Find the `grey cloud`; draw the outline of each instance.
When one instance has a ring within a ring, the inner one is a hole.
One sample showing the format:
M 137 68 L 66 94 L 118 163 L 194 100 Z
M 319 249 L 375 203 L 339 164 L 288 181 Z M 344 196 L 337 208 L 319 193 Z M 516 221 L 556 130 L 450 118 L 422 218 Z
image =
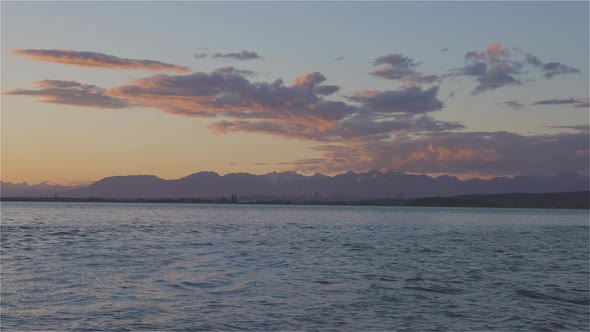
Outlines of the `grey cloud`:
M 544 72 L 545 77 L 550 79 L 557 75 L 573 74 L 582 72 L 580 70 L 566 65 L 559 62 L 551 62 L 543 64 L 542 68 L 543 74 Z
M 525 54 L 525 62 L 533 66 L 539 67 L 546 78 L 550 79 L 558 75 L 573 74 L 580 73 L 580 70 L 558 62 L 551 62 L 543 63 L 539 57 L 529 53 Z
M 420 113 L 424 113 L 441 110 L 444 105 L 436 96 L 440 87 L 436 86 L 425 90 L 419 87 L 407 87 L 401 90 L 390 90 L 379 92 L 364 92 L 348 98 L 351 100 L 359 103 L 369 110 L 374 112 L 391 113 L 408 113 L 413 114 Z
M 341 89 L 337 86 L 331 85 L 325 85 L 321 86 L 318 86 L 314 87 L 314 93 L 322 95 L 330 95 L 335 93 Z
M 237 53 L 216 53 L 211 57 L 216 58 L 220 58 L 238 60 L 246 60 L 263 59 L 262 57 L 255 52 L 242 50 L 244 51 L 242 51 Z
M 32 83 L 39 88 L 35 90 L 19 89 L 12 90 L 4 93 L 6 95 L 15 95 L 41 97 L 41 102 L 65 105 L 91 107 L 111 109 L 117 109 L 131 107 L 132 105 L 128 100 L 105 95 L 106 90 L 102 88 L 92 85 L 83 84 L 73 81 L 51 80 L 45 80 Z
M 497 43 L 491 43 L 485 51 L 470 51 L 465 54 L 465 63 L 464 67 L 453 70 L 451 76 L 474 76 L 477 82 L 477 86 L 473 89 L 472 94 L 478 94 L 483 92 L 497 89 L 505 86 L 516 85 L 521 85 L 525 81 L 522 77 L 527 73 L 523 69 L 524 65 L 527 64 L 540 69 L 545 78 L 551 79 L 555 76 L 560 75 L 579 73 L 580 70 L 566 65 L 559 62 L 553 62 L 543 63 L 539 57 L 529 53 L 523 53 L 524 59 L 517 61 L 512 60 L 512 56 L 510 50 L 503 48 L 501 44 Z
M 536 56 L 529 53 L 525 55 L 526 62 L 531 65 L 536 66 L 542 66 L 543 64 L 539 57 Z
M 565 126 L 567 125 L 559 126 L 546 126 L 546 128 L 547 128 L 568 129 L 582 132 L 586 132 L 586 133 L 590 131 L 590 125 L 586 124 L 588 125 L 577 125 Z
M 405 76 L 415 75 L 416 73 L 415 68 L 421 63 L 417 63 L 412 59 L 408 57 L 401 54 L 390 54 L 383 56 L 379 57 L 374 60 L 374 65 L 388 65 L 386 66 L 374 71 L 370 74 L 377 76 L 388 79 L 394 80 L 403 78 Z
M 571 104 L 580 103 L 580 102 L 572 98 L 568 98 L 570 99 L 551 99 L 538 101 L 533 104 L 534 105 L 554 105 L 567 104 Z
M 520 110 L 526 107 L 525 106 L 525 105 L 517 101 L 511 100 L 513 101 L 506 101 L 501 104 L 503 104 L 512 108 L 516 110 Z
M 401 54 L 390 54 L 379 57 L 374 60 L 374 65 L 382 65 L 384 64 L 406 68 L 413 68 L 419 65 L 419 63 L 417 63 L 412 59 L 408 57 Z
M 522 64 L 509 60 L 510 54 L 509 50 L 505 49 L 498 43 L 491 43 L 485 51 L 470 51 L 465 54 L 465 66 L 454 71 L 455 75 L 472 76 L 476 78 L 477 84 L 471 94 L 478 94 L 486 91 L 493 90 L 509 85 L 519 85 L 523 83 L 517 76 L 521 74 Z
M 412 87 L 417 85 L 426 84 L 431 84 L 440 81 L 440 77 L 437 75 L 430 75 L 419 72 L 416 69 L 421 63 L 401 54 L 390 54 L 376 58 L 373 63 L 375 65 L 386 65 L 370 73 L 373 75 L 392 80 L 401 80 L 404 85 Z

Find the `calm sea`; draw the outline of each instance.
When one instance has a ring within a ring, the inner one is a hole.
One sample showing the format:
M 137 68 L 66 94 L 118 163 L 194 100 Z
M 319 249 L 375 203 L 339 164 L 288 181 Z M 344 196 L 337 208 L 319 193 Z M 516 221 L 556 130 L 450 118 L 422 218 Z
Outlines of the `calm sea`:
M 364 330 L 510 330 L 589 330 L 589 211 L 555 210 L 370 207 L 69 203 L 29 203 L 7 202 L 1 205 L 1 331 L 48 330 L 137 330 L 141 331 L 224 330 Z

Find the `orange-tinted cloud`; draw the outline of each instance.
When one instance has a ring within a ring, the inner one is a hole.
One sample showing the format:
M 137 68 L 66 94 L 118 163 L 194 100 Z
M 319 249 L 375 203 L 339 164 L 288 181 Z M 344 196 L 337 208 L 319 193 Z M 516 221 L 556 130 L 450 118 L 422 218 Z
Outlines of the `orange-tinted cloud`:
M 106 90 L 97 86 L 78 83 L 73 81 L 51 80 L 42 80 L 32 84 L 40 89 L 35 90 L 17 89 L 2 93 L 6 95 L 15 95 L 39 97 L 41 102 L 65 105 L 92 107 L 96 108 L 115 109 L 126 108 L 133 105 L 125 99 L 105 95 Z
M 13 54 L 29 58 L 34 60 L 64 64 L 85 67 L 96 67 L 114 69 L 132 70 L 157 71 L 190 72 L 190 68 L 175 65 L 153 60 L 146 60 L 122 58 L 112 55 L 94 52 L 69 50 L 60 50 L 54 49 L 50 50 L 38 49 L 18 49 L 10 52 Z
M 588 132 L 527 136 L 504 132 L 439 132 L 413 139 L 402 138 L 397 140 L 349 142 L 345 144 L 318 146 L 315 149 L 323 153 L 324 162 L 319 164 L 301 164 L 296 169 L 308 172 L 336 173 L 349 170 L 366 171 L 376 169 L 386 169 L 419 174 L 470 174 L 480 176 L 498 176 L 528 173 L 545 174 L 552 174 L 564 172 L 577 172 L 588 175 L 589 170 L 588 157 L 584 152 L 589 150 Z
M 309 73 L 297 78 L 291 86 L 286 86 L 282 80 L 271 82 L 252 82 L 248 79 L 249 73 L 232 67 L 216 69 L 210 73 L 199 72 L 186 75 L 158 75 L 136 80 L 128 84 L 111 88 L 107 91 L 107 95 L 131 101 L 135 104 L 159 109 L 173 114 L 177 110 L 188 116 L 193 112 L 207 111 L 221 116 L 233 118 L 282 119 L 302 123 L 313 123 L 320 126 L 329 127 L 332 122 L 342 119 L 359 110 L 355 107 L 342 102 L 325 100 L 324 96 L 336 92 L 336 87 L 318 85 L 327 79 L 318 72 Z

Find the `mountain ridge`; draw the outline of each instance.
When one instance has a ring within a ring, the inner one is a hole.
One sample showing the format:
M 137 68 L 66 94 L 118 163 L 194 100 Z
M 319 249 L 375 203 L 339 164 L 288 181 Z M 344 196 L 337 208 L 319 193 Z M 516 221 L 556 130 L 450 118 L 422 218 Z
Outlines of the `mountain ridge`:
M 134 175 L 106 177 L 87 186 L 69 187 L 44 184 L 35 185 L 7 183 L 3 182 L 0 192 L 3 197 L 21 196 L 25 197 L 40 196 L 121 198 L 216 198 L 235 194 L 240 197 L 257 196 L 279 197 L 294 199 L 334 200 L 341 199 L 370 199 L 392 197 L 412 197 L 451 196 L 473 194 L 486 194 L 520 192 L 534 193 L 578 191 L 589 190 L 589 177 L 574 173 L 551 175 L 518 175 L 512 178 L 506 177 L 496 177 L 488 180 L 478 178 L 466 180 L 461 180 L 454 176 L 442 175 L 436 177 L 396 172 L 381 172 L 375 170 L 361 173 L 349 172 L 330 176 L 317 173 L 309 176 L 293 172 L 274 172 L 258 175 L 240 172 L 221 175 L 211 171 L 198 172 L 176 179 L 166 180 L 153 175 Z

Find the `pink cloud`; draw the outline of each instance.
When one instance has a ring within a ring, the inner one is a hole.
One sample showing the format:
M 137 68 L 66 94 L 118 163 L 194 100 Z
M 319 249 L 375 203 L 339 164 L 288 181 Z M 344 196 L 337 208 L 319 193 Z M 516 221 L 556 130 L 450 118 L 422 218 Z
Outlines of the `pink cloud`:
M 157 71 L 190 72 L 190 68 L 175 65 L 153 60 L 146 60 L 122 58 L 101 53 L 84 51 L 66 50 L 19 49 L 11 51 L 11 53 L 17 55 L 40 61 L 50 62 L 83 67 L 96 67 L 113 69 L 134 70 Z

